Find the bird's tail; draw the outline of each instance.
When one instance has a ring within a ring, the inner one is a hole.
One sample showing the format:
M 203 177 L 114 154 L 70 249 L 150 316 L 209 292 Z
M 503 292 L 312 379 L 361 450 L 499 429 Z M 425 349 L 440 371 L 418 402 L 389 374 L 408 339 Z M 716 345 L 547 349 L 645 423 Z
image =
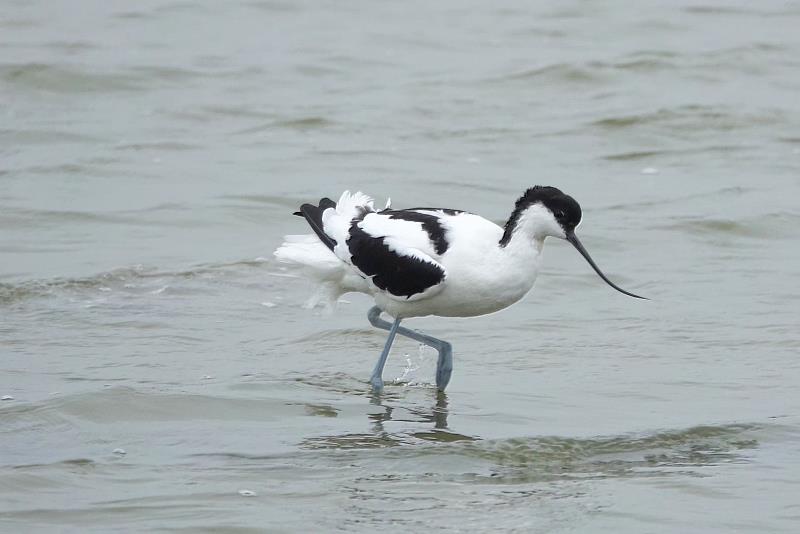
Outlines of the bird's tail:
M 349 291 L 361 291 L 365 283 L 351 268 L 333 252 L 338 242 L 345 243 L 352 220 L 368 212 L 374 211 L 372 198 L 360 192 L 353 194 L 346 190 L 341 196 L 337 204 L 327 198 L 320 199 L 319 205 L 305 204 L 294 214 L 304 217 L 315 234 L 285 236 L 283 244 L 273 252 L 276 258 L 302 276 L 318 284 L 318 290 L 306 303 L 306 307 L 313 308 L 320 304 L 331 310 L 340 296 Z
M 304 217 L 321 242 L 332 251 L 337 243 L 324 231 L 323 213 L 329 208 L 333 208 L 335 213 L 337 204 L 330 199 L 326 197 L 320 200 L 317 206 L 308 203 L 301 205 L 300 210 L 293 215 Z

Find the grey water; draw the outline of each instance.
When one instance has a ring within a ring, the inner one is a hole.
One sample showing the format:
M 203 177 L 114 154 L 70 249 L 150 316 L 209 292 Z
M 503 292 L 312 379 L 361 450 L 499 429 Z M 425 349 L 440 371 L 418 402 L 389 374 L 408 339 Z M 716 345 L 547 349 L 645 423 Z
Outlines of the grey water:
M 0 532 L 394 532 L 433 529 L 444 532 L 788 532 L 800 531 L 800 203 L 800 3 L 783 1 L 565 2 L 99 1 L 8 1 L 0 9 L 0 398 Z M 372 396 L 366 381 L 385 338 L 365 321 L 370 299 L 350 294 L 332 315 L 301 307 L 313 289 L 271 259 L 283 235 L 309 232 L 292 212 L 301 203 L 360 189 L 397 207 L 427 205 L 466 209 L 502 223 L 525 187 L 554 184 L 580 201 L 585 215 L 578 235 L 612 280 L 652 301 L 629 299 L 603 284 L 569 244 L 548 240 L 543 270 L 532 293 L 508 311 L 472 320 L 415 319 L 406 324 L 453 342 L 456 366 L 446 395 L 433 388 L 436 352 L 399 339 L 388 363 L 386 393 Z

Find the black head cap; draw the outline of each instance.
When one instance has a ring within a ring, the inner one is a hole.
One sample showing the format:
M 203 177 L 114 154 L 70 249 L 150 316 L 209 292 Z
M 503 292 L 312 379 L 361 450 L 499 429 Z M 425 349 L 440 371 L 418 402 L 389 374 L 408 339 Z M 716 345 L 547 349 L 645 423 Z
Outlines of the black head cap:
M 525 209 L 535 204 L 540 203 L 550 210 L 558 222 L 567 234 L 571 233 L 580 222 L 582 215 L 580 206 L 574 199 L 557 188 L 549 186 L 537 186 L 528 189 L 516 202 L 514 210 L 505 227 L 505 231 L 501 243 L 505 245 L 510 239 L 519 218 Z

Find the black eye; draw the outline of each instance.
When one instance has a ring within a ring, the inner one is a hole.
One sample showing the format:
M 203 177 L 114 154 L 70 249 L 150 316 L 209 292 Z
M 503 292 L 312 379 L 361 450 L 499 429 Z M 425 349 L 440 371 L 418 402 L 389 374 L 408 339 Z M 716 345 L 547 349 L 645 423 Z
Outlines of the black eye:
M 565 211 L 561 210 L 559 210 L 556 214 L 557 217 L 560 218 L 564 218 L 566 214 Z

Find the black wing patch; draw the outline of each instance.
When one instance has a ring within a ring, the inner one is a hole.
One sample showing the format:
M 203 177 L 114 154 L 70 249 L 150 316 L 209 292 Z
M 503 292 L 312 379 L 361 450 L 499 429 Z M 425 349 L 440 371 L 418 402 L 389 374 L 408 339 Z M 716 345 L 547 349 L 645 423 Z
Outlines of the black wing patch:
M 358 226 L 360 220 L 354 220 L 351 225 L 347 245 L 351 255 L 351 261 L 361 272 L 371 277 L 375 286 L 394 295 L 408 298 L 439 284 L 445 279 L 445 271 L 437 265 L 411 256 L 400 255 L 392 251 L 385 243 L 383 237 L 375 237 L 370 235 Z
M 441 255 L 445 253 L 450 246 L 446 238 L 445 228 L 442 225 L 438 216 L 427 213 L 420 213 L 418 210 L 441 211 L 449 215 L 453 215 L 460 213 L 455 210 L 428 208 L 415 208 L 406 210 L 387 210 L 380 213 L 388 216 L 393 219 L 401 219 L 421 223 L 423 230 L 427 233 L 432 244 L 437 254 Z

